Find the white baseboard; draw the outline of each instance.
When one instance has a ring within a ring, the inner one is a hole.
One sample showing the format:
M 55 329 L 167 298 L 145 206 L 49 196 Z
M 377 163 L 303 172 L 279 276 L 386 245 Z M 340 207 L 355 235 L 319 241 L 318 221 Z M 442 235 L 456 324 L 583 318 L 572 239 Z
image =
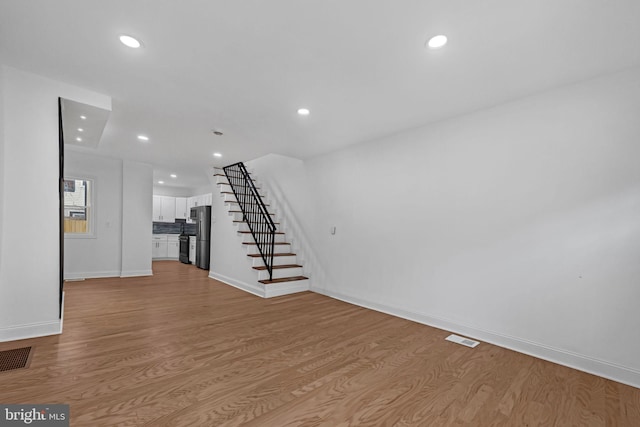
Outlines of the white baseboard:
M 94 271 L 90 272 L 64 272 L 64 280 L 72 279 L 70 280 L 81 279 L 98 278 L 117 277 L 121 277 L 121 271 Z
M 51 335 L 62 334 L 62 319 L 56 319 L 55 321 L 38 323 L 23 325 L 19 325 L 6 328 L 0 328 L 0 342 L 14 341 Z
M 211 270 L 208 277 L 214 279 L 229 285 L 245 291 L 260 297 L 264 298 L 266 297 L 264 288 L 256 284 L 250 284 L 243 282 L 237 280 L 212 271 Z
M 61 318 L 55 321 L 16 326 L 5 328 L 0 328 L 0 342 L 6 342 L 40 337 L 45 336 L 62 334 L 63 330 L 65 296 L 65 292 L 62 293 L 61 314 Z
M 96 278 L 123 277 L 132 277 L 149 276 L 153 275 L 152 270 L 133 270 L 129 271 L 108 271 L 76 272 L 72 273 L 64 272 L 64 280 L 78 280 Z
M 352 296 L 311 286 L 311 291 L 356 305 L 448 331 L 515 351 L 605 378 L 635 387 L 640 389 L 640 371 L 583 355 L 510 336 L 485 330 L 475 327 L 461 324 L 445 319 L 402 309 L 397 307 L 376 303 Z
M 153 274 L 152 270 L 134 270 L 130 271 L 122 271 L 119 276 L 123 278 L 128 277 L 135 277 L 148 276 L 152 276 Z

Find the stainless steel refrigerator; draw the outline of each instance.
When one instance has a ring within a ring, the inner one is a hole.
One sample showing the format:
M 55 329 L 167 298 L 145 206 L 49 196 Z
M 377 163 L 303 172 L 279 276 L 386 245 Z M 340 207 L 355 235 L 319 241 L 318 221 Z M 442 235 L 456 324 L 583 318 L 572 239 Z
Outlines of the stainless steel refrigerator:
M 199 268 L 208 270 L 210 266 L 210 244 L 211 222 L 211 206 L 199 206 L 190 209 L 190 218 L 196 222 L 196 266 Z

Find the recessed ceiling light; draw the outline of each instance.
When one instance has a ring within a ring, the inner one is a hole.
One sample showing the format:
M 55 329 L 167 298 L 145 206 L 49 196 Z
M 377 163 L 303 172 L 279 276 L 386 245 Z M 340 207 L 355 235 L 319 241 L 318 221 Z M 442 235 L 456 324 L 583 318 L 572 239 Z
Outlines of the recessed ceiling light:
M 83 128 L 79 128 L 77 129 L 79 132 L 83 132 L 85 130 Z
M 301 108 L 297 110 L 297 114 L 305 116 L 310 114 L 310 110 L 306 108 Z
M 158 184 L 164 184 L 164 181 L 160 180 L 159 182 L 158 180 Z
M 218 152 L 212 154 L 214 155 L 212 156 L 217 157 L 222 157 L 222 154 L 220 153 L 216 153 Z
M 83 115 L 82 115 L 79 117 L 83 120 L 86 120 L 87 117 Z
M 170 177 L 173 178 L 177 178 L 177 175 L 175 174 L 171 174 Z
M 447 42 L 447 37 L 443 35 L 437 35 L 431 38 L 428 40 L 427 45 L 430 49 L 438 49 L 444 46 Z
M 149 138 L 147 136 L 143 135 L 138 135 L 137 138 L 142 141 L 149 141 Z
M 141 42 L 135 38 L 131 36 L 127 35 L 120 35 L 119 40 L 126 46 L 132 48 L 137 48 L 141 47 Z
M 76 140 L 76 141 L 81 142 L 82 140 L 82 138 L 81 137 L 77 137 Z

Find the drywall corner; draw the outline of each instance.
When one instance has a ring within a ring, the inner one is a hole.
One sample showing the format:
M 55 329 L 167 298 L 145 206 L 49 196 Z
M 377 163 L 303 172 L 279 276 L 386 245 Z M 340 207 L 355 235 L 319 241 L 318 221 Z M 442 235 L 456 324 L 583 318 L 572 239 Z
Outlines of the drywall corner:
M 151 250 L 152 228 L 152 207 L 153 173 L 152 165 L 130 160 L 124 160 L 123 165 L 122 188 L 122 247 L 121 276 L 150 275 L 152 270 L 152 255 Z

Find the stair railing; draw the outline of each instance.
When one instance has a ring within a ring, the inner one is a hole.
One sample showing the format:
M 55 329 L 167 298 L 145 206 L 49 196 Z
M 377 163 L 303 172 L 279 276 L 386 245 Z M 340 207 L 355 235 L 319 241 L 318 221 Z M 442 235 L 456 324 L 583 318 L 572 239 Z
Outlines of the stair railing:
M 273 262 L 276 227 L 273 220 L 256 188 L 254 183 L 242 162 L 240 162 L 222 168 L 229 182 L 235 197 L 238 202 L 243 215 L 243 219 L 247 224 L 252 235 L 269 274 L 269 279 L 272 280 L 273 274 Z

